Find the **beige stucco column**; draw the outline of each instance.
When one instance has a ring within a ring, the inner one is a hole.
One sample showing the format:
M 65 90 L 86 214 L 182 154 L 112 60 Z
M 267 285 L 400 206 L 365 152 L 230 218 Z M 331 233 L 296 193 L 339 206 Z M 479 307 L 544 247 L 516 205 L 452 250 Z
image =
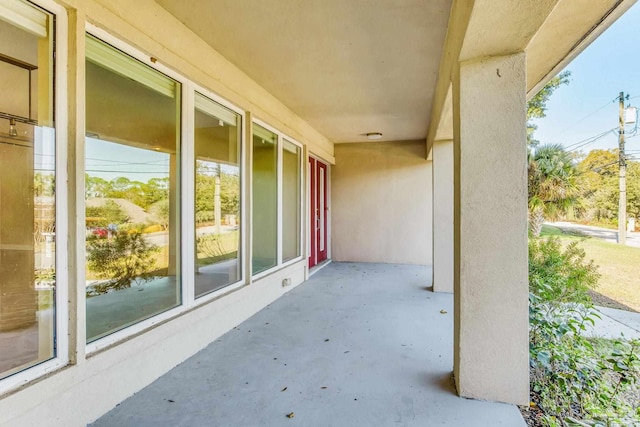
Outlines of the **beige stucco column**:
M 462 62 L 455 72 L 453 100 L 454 110 L 454 374 L 459 395 L 467 397 L 521 404 L 528 402 L 529 377 L 528 370 L 528 323 L 526 142 L 525 53 L 514 54 Z
M 453 176 L 453 140 L 440 140 L 434 142 L 432 150 L 433 161 L 432 166 L 433 223 L 433 291 L 438 292 L 453 292 L 453 213 L 454 209 L 453 198 L 454 191 Z

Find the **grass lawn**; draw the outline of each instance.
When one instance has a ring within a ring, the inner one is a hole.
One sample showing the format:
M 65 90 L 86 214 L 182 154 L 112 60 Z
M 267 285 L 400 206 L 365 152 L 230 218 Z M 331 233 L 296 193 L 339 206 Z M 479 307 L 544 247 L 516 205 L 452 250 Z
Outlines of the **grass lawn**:
M 205 238 L 197 245 L 197 266 L 205 266 L 229 259 L 236 258 L 239 245 L 239 231 L 233 231 L 231 232 L 222 234 L 216 237 L 212 235 L 200 236 Z
M 541 236 L 557 236 L 563 241 L 581 240 L 580 246 L 585 250 L 588 259 L 592 259 L 599 266 L 598 270 L 601 276 L 596 292 L 603 295 L 639 312 L 640 310 L 640 248 L 618 245 L 593 238 L 564 233 L 557 227 L 544 225 Z

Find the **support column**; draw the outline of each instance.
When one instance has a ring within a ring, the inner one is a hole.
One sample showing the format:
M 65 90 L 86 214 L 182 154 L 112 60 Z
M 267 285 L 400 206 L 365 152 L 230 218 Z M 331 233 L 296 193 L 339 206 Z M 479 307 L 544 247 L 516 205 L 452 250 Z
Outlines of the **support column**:
M 454 76 L 454 344 L 454 373 L 458 393 L 465 397 L 519 404 L 527 404 L 529 393 L 528 348 L 527 203 L 526 130 L 526 57 L 524 53 L 461 62 Z
M 453 283 L 453 241 L 454 235 L 453 228 L 454 198 L 453 169 L 453 140 L 435 141 L 432 150 L 433 161 L 432 166 L 433 223 L 433 292 L 447 292 L 452 293 L 454 288 Z

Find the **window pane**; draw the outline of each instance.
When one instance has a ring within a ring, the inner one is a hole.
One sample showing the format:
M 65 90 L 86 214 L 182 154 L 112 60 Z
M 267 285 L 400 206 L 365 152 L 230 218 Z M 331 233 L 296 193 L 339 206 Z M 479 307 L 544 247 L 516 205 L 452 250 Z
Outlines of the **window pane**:
M 87 131 L 85 168 L 86 192 L 86 282 L 87 341 L 92 341 L 176 306 L 180 304 L 179 263 L 179 121 L 180 87 L 179 83 L 91 36 L 87 36 L 86 87 L 86 125 Z
M 56 256 L 55 233 L 55 132 L 53 126 L 53 15 L 20 0 L 6 0 L 2 6 L 15 10 L 14 20 L 8 18 L 0 21 L 0 94 L 0 203 L 0 379 L 55 356 L 55 264 Z M 19 23 L 20 18 L 28 16 L 34 25 L 28 29 Z
M 239 228 L 240 210 L 240 135 L 241 121 L 239 115 L 196 92 L 195 97 L 195 154 L 196 158 L 195 193 L 196 256 L 195 295 L 200 296 L 240 280 L 240 232 Z
M 300 168 L 301 160 L 301 148 L 285 139 L 283 147 L 283 256 L 283 262 L 296 258 L 301 254 L 300 250 L 301 208 L 301 172 Z
M 252 184 L 253 188 L 252 193 L 252 223 L 253 227 L 252 264 L 253 275 L 259 273 L 277 265 L 277 135 L 254 123 L 252 150 L 253 154 L 252 171 L 253 175 Z

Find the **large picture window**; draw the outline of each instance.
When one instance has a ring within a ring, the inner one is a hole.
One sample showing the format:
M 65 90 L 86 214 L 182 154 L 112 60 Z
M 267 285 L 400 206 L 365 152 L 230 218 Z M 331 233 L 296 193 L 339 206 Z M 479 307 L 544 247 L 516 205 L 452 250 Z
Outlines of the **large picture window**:
M 4 0 L 0 6 L 0 65 L 0 179 L 0 379 L 56 356 L 55 320 L 56 316 L 56 190 L 56 147 L 54 127 L 53 92 L 54 16 L 28 2 L 19 0 Z
M 195 154 L 195 227 L 196 256 L 195 294 L 197 298 L 241 279 L 240 248 L 240 176 L 241 116 L 200 94 L 195 93 L 195 130 L 194 134 Z
M 252 270 L 254 275 L 276 266 L 278 262 L 277 252 L 278 232 L 277 226 L 278 220 L 278 211 L 277 206 L 278 198 L 278 176 L 277 172 L 278 158 L 278 135 L 259 125 L 253 124 L 252 158 L 253 162 L 252 167 L 252 224 L 253 228 L 252 247 Z
M 179 259 L 179 200 L 180 84 L 174 80 L 88 34 L 86 40 L 86 144 L 85 148 L 86 248 L 86 334 L 88 343 L 180 304 Z
M 282 135 L 272 131 L 254 122 L 253 127 L 252 156 L 252 224 L 253 228 L 252 239 L 252 270 L 255 275 L 301 257 L 302 253 L 301 237 L 302 229 L 302 147 Z
M 282 187 L 283 194 L 282 243 L 283 247 L 282 252 L 282 261 L 286 262 L 301 256 L 301 148 L 297 145 L 285 139 L 283 141 L 283 155 L 282 166 L 283 182 Z

